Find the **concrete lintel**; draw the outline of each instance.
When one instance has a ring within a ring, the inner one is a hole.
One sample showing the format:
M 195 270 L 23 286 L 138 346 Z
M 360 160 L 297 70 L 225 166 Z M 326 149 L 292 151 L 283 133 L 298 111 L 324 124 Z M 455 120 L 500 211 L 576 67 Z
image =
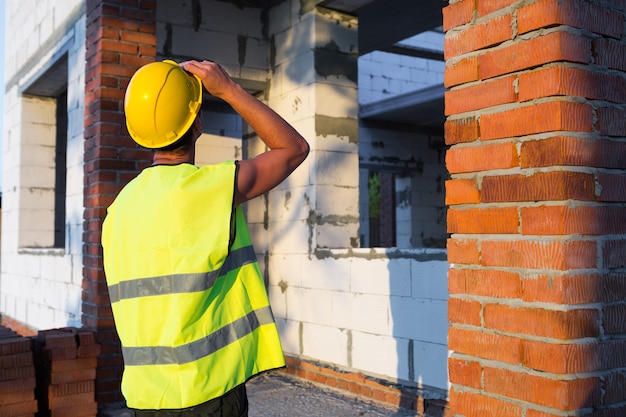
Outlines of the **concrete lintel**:
M 359 116 L 363 119 L 384 120 L 386 121 L 410 123 L 418 125 L 431 125 L 438 124 L 442 125 L 444 121 L 444 96 L 445 88 L 442 83 L 422 89 L 394 96 L 389 98 L 374 102 L 360 105 L 359 110 Z

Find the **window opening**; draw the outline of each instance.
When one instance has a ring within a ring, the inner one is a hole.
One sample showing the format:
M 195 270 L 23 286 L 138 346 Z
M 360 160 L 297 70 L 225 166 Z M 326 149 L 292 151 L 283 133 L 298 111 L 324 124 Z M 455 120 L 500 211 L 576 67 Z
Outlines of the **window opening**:
M 67 133 L 68 123 L 67 100 L 67 89 L 56 98 L 56 132 L 55 155 L 55 179 L 54 228 L 54 248 L 65 248 L 66 235 L 66 209 L 67 147 Z
M 370 171 L 368 184 L 369 192 L 369 229 L 370 233 L 369 240 L 371 247 L 390 247 L 396 245 L 396 220 L 395 213 L 396 209 L 395 194 L 395 174 L 387 172 Z

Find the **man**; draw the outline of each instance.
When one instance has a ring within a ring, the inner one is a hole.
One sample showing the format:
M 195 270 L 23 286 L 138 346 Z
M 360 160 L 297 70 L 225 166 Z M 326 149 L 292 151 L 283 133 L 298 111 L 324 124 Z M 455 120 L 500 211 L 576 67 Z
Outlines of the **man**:
M 122 190 L 108 210 L 102 233 L 104 264 L 116 327 L 121 341 L 125 367 L 122 382 L 122 390 L 129 408 L 134 409 L 136 417 L 159 416 L 247 416 L 246 380 L 263 371 L 284 366 L 284 358 L 263 281 L 249 236 L 241 204 L 270 190 L 289 176 L 306 159 L 309 149 L 306 140 L 278 115 L 232 80 L 217 63 L 188 61 L 179 65 L 172 61 L 149 63 L 135 73 L 126 91 L 125 112 L 129 134 L 139 145 L 154 149 L 153 165 L 145 169 Z M 202 86 L 210 94 L 227 102 L 257 133 L 269 150 L 249 160 L 231 161 L 199 168 L 193 165 L 195 143 L 202 132 L 200 117 Z

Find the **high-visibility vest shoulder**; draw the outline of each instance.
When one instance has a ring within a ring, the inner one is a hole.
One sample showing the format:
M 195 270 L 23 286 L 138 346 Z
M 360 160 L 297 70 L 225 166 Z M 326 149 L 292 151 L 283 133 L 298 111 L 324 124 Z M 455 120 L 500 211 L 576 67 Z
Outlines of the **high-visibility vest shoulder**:
M 108 210 L 102 232 L 105 271 L 116 327 L 121 341 L 124 364 L 122 391 L 129 407 L 137 409 L 177 409 L 190 407 L 220 396 L 260 372 L 285 366 L 284 357 L 265 287 L 241 207 L 232 210 L 237 164 L 230 162 L 200 168 L 187 164 L 149 167 L 123 189 Z

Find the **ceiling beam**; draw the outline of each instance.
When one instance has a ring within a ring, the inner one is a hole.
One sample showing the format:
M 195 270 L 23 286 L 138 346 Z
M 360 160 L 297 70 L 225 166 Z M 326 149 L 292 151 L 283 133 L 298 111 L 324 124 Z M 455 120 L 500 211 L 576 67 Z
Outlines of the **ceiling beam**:
M 417 47 L 409 45 L 396 44 L 385 48 L 380 48 L 379 51 L 402 55 L 432 60 L 440 61 L 444 61 L 444 56 L 443 52 L 426 48 Z
M 384 50 L 402 40 L 417 34 L 439 27 L 443 24 L 442 9 L 447 3 L 442 0 L 377 0 L 358 9 L 359 27 L 358 35 L 359 43 L 359 54 L 362 55 L 377 50 Z

